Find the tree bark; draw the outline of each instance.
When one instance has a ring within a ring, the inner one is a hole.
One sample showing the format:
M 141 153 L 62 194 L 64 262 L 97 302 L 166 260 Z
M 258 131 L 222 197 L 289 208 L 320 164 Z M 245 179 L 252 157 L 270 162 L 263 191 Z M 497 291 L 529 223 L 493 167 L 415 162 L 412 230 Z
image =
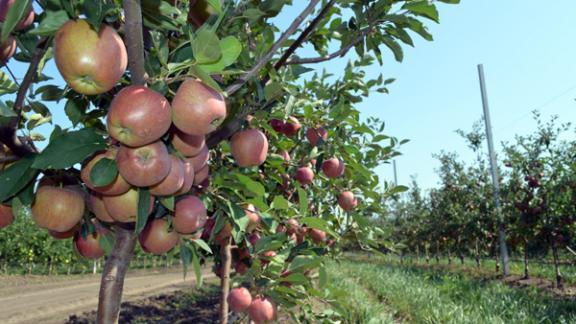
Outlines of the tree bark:
M 425 261 L 428 266 L 430 263 L 429 246 L 430 245 L 425 245 Z
M 437 241 L 436 248 L 436 252 L 435 256 L 436 262 L 439 266 L 440 262 L 440 251 L 439 244 Z
M 477 237 L 475 240 L 475 256 L 476 264 L 477 268 L 480 268 L 480 258 L 479 245 L 479 241 Z
M 452 258 L 451 251 L 449 248 L 447 252 L 448 254 L 448 263 L 449 265 L 452 264 Z
M 552 238 L 552 245 L 553 259 L 555 268 L 556 278 L 556 287 L 559 289 L 563 289 L 562 276 L 559 265 L 559 259 L 557 243 L 555 238 Z
M 97 323 L 105 324 L 110 323 L 117 323 L 120 309 L 124 280 L 131 258 L 132 258 L 136 242 L 136 233 L 131 229 L 125 229 L 116 225 L 115 229 L 116 239 L 112 250 L 106 261 L 102 275 L 99 298 L 99 302 L 97 316 Z
M 528 253 L 528 242 L 525 238 L 524 243 L 524 279 L 529 279 L 529 272 Z
M 231 263 L 232 259 L 231 254 L 231 249 L 230 238 L 228 238 L 225 243 L 221 248 L 222 273 L 221 282 L 220 310 L 220 324 L 227 324 L 228 320 L 229 305 L 227 300 L 230 288 L 230 281 Z

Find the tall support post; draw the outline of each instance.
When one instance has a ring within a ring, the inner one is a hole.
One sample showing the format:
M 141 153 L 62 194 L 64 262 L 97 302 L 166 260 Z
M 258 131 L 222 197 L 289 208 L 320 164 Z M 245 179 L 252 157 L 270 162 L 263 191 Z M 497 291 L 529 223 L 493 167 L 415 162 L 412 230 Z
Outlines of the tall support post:
M 394 178 L 394 182 L 395 186 L 398 186 L 397 171 L 396 160 L 393 160 L 393 166 Z
M 488 100 L 485 81 L 483 65 L 479 63 L 478 69 L 484 116 L 490 163 L 493 186 L 493 197 L 496 209 L 497 217 L 499 225 L 498 226 L 498 233 L 501 262 L 504 276 L 509 276 L 509 259 L 506 241 L 506 234 L 502 215 L 501 211 L 500 198 L 499 177 L 495 152 L 494 153 L 494 148 L 491 121 L 490 116 Z

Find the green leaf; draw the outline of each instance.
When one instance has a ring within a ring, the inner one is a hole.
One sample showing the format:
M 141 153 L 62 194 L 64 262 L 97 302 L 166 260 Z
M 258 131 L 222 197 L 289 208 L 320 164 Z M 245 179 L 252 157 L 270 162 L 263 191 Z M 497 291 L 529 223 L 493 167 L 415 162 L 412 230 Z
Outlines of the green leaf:
M 437 0 L 437 1 L 449 4 L 459 4 L 460 2 L 460 0 Z
M 160 203 L 169 210 L 172 211 L 174 211 L 175 201 L 175 197 L 173 196 L 169 196 L 167 197 L 163 197 L 159 198 Z
M 32 4 L 32 0 L 18 0 L 14 1 L 7 11 L 5 19 L 2 25 L 2 28 L 0 36 L 0 43 L 4 43 L 8 37 L 15 29 L 22 19 L 26 17 L 29 12 Z
M 17 115 L 14 111 L 5 104 L 6 103 L 0 100 L 0 116 L 3 117 L 16 117 Z
M 301 216 L 305 216 L 307 214 L 308 210 L 308 200 L 306 192 L 301 188 L 299 186 L 297 190 L 298 191 L 299 207 L 300 212 Z
M 99 235 L 99 244 L 105 252 L 106 255 L 109 255 L 113 248 L 114 243 L 115 239 L 113 232 L 108 231 L 107 233 L 103 235 Z
M 77 163 L 81 162 L 94 152 L 105 149 L 107 145 L 104 137 L 98 134 L 94 128 L 85 128 L 80 130 L 66 133 L 54 138 L 50 143 L 37 157 L 34 162 L 33 167 L 39 169 L 64 169 L 72 166 Z
M 221 0 L 206 0 L 206 1 L 212 8 L 216 10 L 217 13 L 221 13 L 222 11 Z
M 264 186 L 260 183 L 253 180 L 247 176 L 237 173 L 235 175 L 239 181 L 245 188 L 247 190 L 259 197 L 265 195 L 265 190 Z
M 294 271 L 296 270 L 303 271 L 317 267 L 321 264 L 322 260 L 320 257 L 307 255 L 297 255 L 290 264 L 288 268 L 288 271 Z
M 402 62 L 403 58 L 403 52 L 402 48 L 395 40 L 388 36 L 384 36 L 386 37 L 382 37 L 382 41 L 393 53 L 395 58 L 397 62 Z
M 276 195 L 278 196 L 275 196 L 273 201 L 271 205 L 271 208 L 276 209 L 284 210 L 289 208 L 290 207 L 290 203 L 284 197 L 280 195 Z
M 409 190 L 409 188 L 407 186 L 399 185 L 392 188 L 387 192 L 390 194 L 395 194 L 405 192 Z
M 202 271 L 199 258 L 196 249 L 192 249 L 192 262 L 194 269 L 196 278 L 197 286 L 197 287 L 201 287 L 203 283 Z
M 331 228 L 327 221 L 323 219 L 315 217 L 306 217 L 298 219 L 300 222 L 308 227 L 321 230 L 333 236 L 338 236 Z
M 31 167 L 35 160 L 35 156 L 31 156 L 29 157 L 25 157 L 17 161 L 12 165 L 6 169 L 0 172 L 0 202 L 6 201 L 9 198 L 16 194 L 21 190 L 26 187 L 28 183 L 36 178 L 39 172 Z
M 191 241 L 196 245 L 208 253 L 211 254 L 213 253 L 211 249 L 207 243 L 204 240 L 200 239 L 196 239 Z
M 227 67 L 235 63 L 242 51 L 242 46 L 240 42 L 236 37 L 232 36 L 228 36 L 220 40 L 219 44 L 221 53 L 220 59 L 216 62 L 209 64 L 200 64 L 200 67 L 205 71 L 209 73 L 221 72 Z
M 190 73 L 215 90 L 219 92 L 222 92 L 222 90 L 218 83 L 204 70 L 203 70 L 201 66 L 197 66 L 195 65 L 190 67 Z
M 103 1 L 84 1 L 84 14 L 85 12 L 87 22 L 97 31 L 100 29 L 101 22 L 104 17 L 103 6 Z
M 287 238 L 286 233 L 279 233 L 269 236 L 265 236 L 258 240 L 254 248 L 254 252 L 257 253 L 265 251 L 277 250 L 277 249 L 281 248 Z
M 85 117 L 85 114 L 88 103 L 87 101 L 80 99 L 69 99 L 66 104 L 64 109 L 67 116 L 72 123 L 75 128 Z
M 135 231 L 138 234 L 143 230 L 146 225 L 150 212 L 149 208 L 150 204 L 150 193 L 148 188 L 139 188 L 138 191 L 139 192 L 138 205 L 136 224 Z
M 2 71 L 0 71 L 0 95 L 16 93 L 17 92 L 19 88 L 16 84 L 16 83 L 11 80 L 7 74 L 6 74 Z
M 94 165 L 91 171 L 90 176 L 90 180 L 94 186 L 99 187 L 107 186 L 113 182 L 116 178 L 118 174 L 117 164 L 115 160 L 106 158 L 102 158 Z
M 319 288 L 324 288 L 328 282 L 328 275 L 326 270 L 324 266 L 322 265 L 319 269 Z
M 220 47 L 220 41 L 217 35 L 211 30 L 206 28 L 201 28 L 196 34 L 193 40 L 192 45 L 192 49 L 194 57 L 199 64 L 209 63 L 213 63 L 219 60 L 222 55 Z
M 401 8 L 408 10 L 413 13 L 430 19 L 438 23 L 439 21 L 439 15 L 435 5 L 427 0 L 421 0 L 415 1 L 405 3 Z
M 180 257 L 182 261 L 184 280 L 186 277 L 188 265 L 191 263 L 192 256 L 192 252 L 188 245 L 184 244 L 180 244 Z
M 29 33 L 34 35 L 43 36 L 53 36 L 63 24 L 70 20 L 67 12 L 63 10 L 55 11 L 45 10 L 45 16 L 40 23 L 38 27 L 30 31 Z

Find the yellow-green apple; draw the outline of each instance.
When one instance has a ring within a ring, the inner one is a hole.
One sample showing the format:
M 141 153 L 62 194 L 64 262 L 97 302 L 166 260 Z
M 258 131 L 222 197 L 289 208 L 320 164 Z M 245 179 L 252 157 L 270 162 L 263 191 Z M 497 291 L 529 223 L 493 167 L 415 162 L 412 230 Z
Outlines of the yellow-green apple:
M 104 158 L 115 160 L 117 155 L 118 149 L 115 147 L 110 147 L 107 151 L 101 152 L 97 154 L 86 163 L 82 166 L 81 173 L 81 178 L 87 187 L 93 190 L 102 194 L 109 195 L 118 195 L 127 192 L 131 187 L 119 173 L 116 178 L 109 184 L 105 186 L 98 187 L 94 185 L 90 179 L 90 175 L 94 166 L 99 161 Z
M 6 40 L 5 42 L 0 45 L 0 66 L 1 66 L 5 65 L 8 61 L 14 54 L 16 50 L 17 46 L 15 38 L 11 36 L 9 36 Z
M 180 86 L 172 101 L 173 115 L 173 123 L 178 129 L 187 134 L 194 135 L 204 135 L 216 130 L 226 117 L 226 106 L 223 95 L 200 81 L 195 79 L 186 79 Z
M 354 209 L 357 205 L 357 200 L 354 195 L 351 191 L 345 191 L 340 194 L 338 199 L 338 203 L 342 209 L 346 211 L 350 211 Z
M 132 85 L 123 89 L 115 96 L 110 105 L 107 117 L 107 123 L 108 131 L 111 137 L 123 144 L 132 147 L 137 147 L 152 143 L 158 140 L 169 130 L 171 123 L 171 108 L 167 99 L 159 93 L 151 89 L 141 86 Z
M 234 288 L 230 290 L 227 300 L 231 310 L 235 312 L 240 313 L 246 311 L 252 302 L 252 298 L 250 293 L 247 288 L 241 287 L 237 287 L 239 288 Z
M 167 177 L 157 184 L 150 187 L 150 193 L 157 196 L 167 196 L 171 195 L 175 193 L 182 188 L 185 180 L 185 166 L 183 160 L 176 156 L 172 155 L 170 156 L 172 163 L 172 165 L 169 173 Z
M 326 160 L 323 162 L 321 167 L 324 174 L 329 178 L 337 178 L 343 175 L 345 170 L 345 166 L 344 162 L 336 158 L 333 158 Z
M 171 169 L 172 161 L 166 147 L 163 142 L 159 141 L 136 148 L 133 148 L 122 145 L 119 149 L 116 158 L 119 173 L 127 182 L 135 186 L 142 187 L 152 186 L 160 182 L 167 177 Z
M 269 299 L 265 297 L 261 296 L 257 296 L 252 302 L 248 309 L 249 316 L 251 320 L 258 324 L 271 322 L 276 319 L 277 309 L 275 304 Z
M 84 239 L 80 233 L 81 232 L 77 232 L 74 237 L 74 245 L 77 252 L 83 257 L 89 259 L 98 259 L 104 255 L 104 251 L 100 245 L 99 240 L 99 234 L 97 233 L 88 234 Z
M 285 123 L 283 127 L 283 132 L 286 136 L 291 137 L 292 137 L 298 133 L 301 127 L 301 125 L 297 118 L 290 116 Z
M 116 85 L 126 70 L 127 64 L 127 52 L 123 41 L 114 29 L 103 23 L 97 33 L 85 19 L 68 20 L 57 32 L 54 41 L 54 58 L 59 72 L 70 87 L 81 94 L 94 95 L 107 92 Z
M 58 187 L 45 185 L 39 187 L 36 193 L 34 202 L 32 206 L 32 216 L 35 222 L 39 227 L 59 232 L 64 232 L 70 230 L 80 221 L 84 214 L 85 208 L 85 203 L 84 196 L 74 188 L 65 187 Z
M 185 156 L 187 157 L 191 157 L 199 155 L 201 151 L 205 146 L 205 135 L 189 135 L 178 130 L 179 129 L 174 129 L 172 135 L 171 142 L 175 149 Z
M 177 201 L 175 205 L 173 223 L 174 228 L 178 233 L 187 234 L 193 233 L 205 225 L 207 218 L 207 211 L 205 205 L 197 196 L 189 195 Z
M 320 138 L 324 141 L 326 141 L 328 137 L 328 133 L 326 129 L 322 127 L 318 127 L 320 128 L 308 128 L 306 132 L 306 136 L 309 142 L 313 147 L 317 145 Z
M 115 221 L 127 223 L 130 222 L 135 222 L 138 212 L 139 193 L 137 189 L 133 188 L 123 194 L 115 196 L 103 196 L 102 199 L 108 213 Z M 152 212 L 154 199 L 151 195 L 149 206 L 149 216 Z
M 12 210 L 12 207 L 8 206 L 9 205 L 0 204 L 0 229 L 8 226 L 13 223 L 14 218 Z
M 266 160 L 268 149 L 268 141 L 266 135 L 258 129 L 248 129 L 236 133 L 232 136 L 231 143 L 231 152 L 237 164 L 241 167 L 249 167 L 261 165 Z
M 94 214 L 96 218 L 104 222 L 110 223 L 116 221 L 111 217 L 106 208 L 101 194 L 96 192 L 90 192 L 88 200 L 88 209 Z
M 306 166 L 298 168 L 295 178 L 302 186 L 312 183 L 312 182 L 314 178 L 314 173 L 312 169 L 309 167 Z
M 146 252 L 158 255 L 164 254 L 172 249 L 179 241 L 179 234 L 175 231 L 170 231 L 166 218 L 157 218 L 159 219 L 154 219 L 148 222 L 139 236 L 139 243 Z
M 189 159 L 185 159 L 184 161 L 183 159 L 184 171 L 184 181 L 182 187 L 173 195 L 180 195 L 188 193 L 191 189 L 194 181 L 195 173 L 192 163 Z

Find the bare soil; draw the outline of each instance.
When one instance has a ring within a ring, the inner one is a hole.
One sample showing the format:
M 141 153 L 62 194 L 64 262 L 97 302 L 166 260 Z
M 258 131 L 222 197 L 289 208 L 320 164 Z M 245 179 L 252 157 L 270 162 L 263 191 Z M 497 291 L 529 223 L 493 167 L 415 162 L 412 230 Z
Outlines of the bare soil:
M 96 310 L 100 279 L 100 275 L 84 275 L 80 276 L 66 276 L 58 277 L 26 276 L 22 277 L 12 276 L 0 276 L 0 323 L 6 324 L 17 323 L 63 323 L 69 318 L 70 314 Z M 128 303 L 129 309 L 138 309 L 137 304 L 132 308 L 130 302 L 149 297 L 193 288 L 195 284 L 194 276 L 189 274 L 184 281 L 182 269 L 173 269 L 143 272 L 141 271 L 128 273 L 125 282 L 123 300 Z M 207 268 L 203 274 L 208 278 L 213 277 Z M 165 295 L 157 297 L 168 299 L 172 297 Z

